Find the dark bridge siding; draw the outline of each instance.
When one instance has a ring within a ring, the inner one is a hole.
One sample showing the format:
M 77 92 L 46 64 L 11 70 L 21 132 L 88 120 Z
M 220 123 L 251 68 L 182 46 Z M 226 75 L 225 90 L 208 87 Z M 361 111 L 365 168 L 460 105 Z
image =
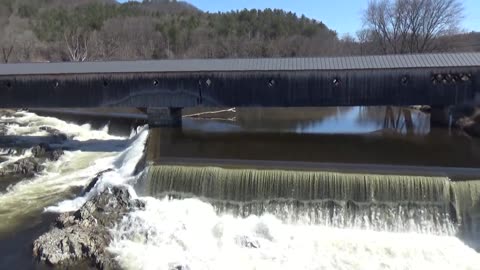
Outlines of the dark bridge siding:
M 192 67 L 188 65 L 189 61 L 169 61 L 90 63 L 34 64 L 0 65 L 0 107 L 10 108 L 21 107 L 89 107 L 112 106 L 155 107 L 229 106 L 264 106 L 287 107 L 318 106 L 397 105 L 453 105 L 471 102 L 480 90 L 480 54 L 460 54 L 456 55 L 437 55 L 400 57 L 396 56 L 377 57 L 373 60 L 367 58 L 354 58 L 281 59 L 282 64 L 293 62 L 294 69 L 282 66 L 277 70 L 271 70 L 273 60 L 260 59 L 256 62 L 253 60 L 192 60 Z M 434 84 L 431 77 L 436 74 L 469 74 L 469 80 Z M 321 63 L 330 69 L 301 70 L 298 61 L 314 66 Z M 261 67 L 262 60 L 264 68 L 259 70 L 247 70 L 253 63 Z M 340 63 L 338 69 L 325 63 Z M 226 67 L 235 67 L 236 61 L 240 64 L 230 72 Z M 99 74 L 88 73 L 88 66 Z M 384 62 L 392 59 L 400 63 Z M 450 60 L 442 62 L 440 56 Z M 209 63 L 213 64 L 211 70 L 207 68 Z M 437 63 L 441 67 L 431 67 Z M 388 68 L 379 68 L 388 64 Z

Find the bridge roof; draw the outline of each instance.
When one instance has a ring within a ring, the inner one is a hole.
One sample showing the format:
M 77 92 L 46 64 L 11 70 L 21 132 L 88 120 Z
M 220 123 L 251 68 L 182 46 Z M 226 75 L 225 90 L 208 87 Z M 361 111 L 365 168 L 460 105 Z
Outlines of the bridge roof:
M 70 74 L 126 73 L 163 72 L 211 72 L 252 71 L 305 71 L 312 70 L 316 71 L 343 70 L 397 69 L 467 67 L 480 67 L 480 53 L 443 53 L 441 54 L 422 54 L 400 55 L 366 56 L 340 57 L 310 58 L 280 58 L 246 59 L 205 59 L 171 60 L 129 61 L 91 62 L 75 63 L 71 62 L 59 63 L 38 63 L 0 64 L 0 76 L 27 75 Z

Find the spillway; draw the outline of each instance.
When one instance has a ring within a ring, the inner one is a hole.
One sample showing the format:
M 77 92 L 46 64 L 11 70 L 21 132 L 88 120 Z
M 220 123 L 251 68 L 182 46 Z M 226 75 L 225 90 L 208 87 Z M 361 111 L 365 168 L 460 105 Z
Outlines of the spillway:
M 480 181 L 454 182 L 446 177 L 430 177 L 414 176 L 353 174 L 313 171 L 273 170 L 184 166 L 151 166 L 138 187 L 141 193 L 158 198 L 168 197 L 173 198 L 190 198 L 197 197 L 213 205 L 217 213 L 243 217 L 271 214 L 288 223 L 302 222 L 308 224 L 331 226 L 337 228 L 352 228 L 394 232 L 412 232 L 442 235 L 460 235 L 469 236 L 471 240 L 480 240 L 477 225 L 480 215 Z

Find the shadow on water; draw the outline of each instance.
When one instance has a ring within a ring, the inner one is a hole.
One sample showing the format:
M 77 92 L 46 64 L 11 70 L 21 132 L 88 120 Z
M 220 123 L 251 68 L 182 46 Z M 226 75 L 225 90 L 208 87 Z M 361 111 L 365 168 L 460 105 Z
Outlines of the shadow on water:
M 369 133 L 379 131 L 413 135 L 427 134 L 430 130 L 429 115 L 418 111 L 405 108 L 383 107 L 328 107 L 326 108 L 237 108 L 233 110 L 221 110 L 217 108 L 211 108 L 200 110 L 204 113 L 198 113 L 198 109 L 185 109 L 184 115 L 193 115 L 196 122 L 186 120 L 185 128 L 211 132 L 233 132 L 237 131 L 260 132 L 280 132 L 318 134 L 352 134 Z M 203 112 L 208 110 L 218 112 L 213 114 Z
M 126 136 L 130 135 L 131 131 L 138 126 L 146 124 L 145 115 L 133 108 L 117 108 L 113 111 L 119 111 L 118 115 L 112 115 L 108 113 L 113 110 L 108 108 L 91 108 L 93 109 L 71 110 L 33 110 L 31 111 L 41 116 L 50 116 L 58 118 L 68 122 L 80 125 L 89 124 L 94 129 L 101 129 L 107 125 L 108 125 L 108 133 L 112 135 L 121 136 Z M 121 117 L 126 115 L 129 117 Z
M 478 167 L 480 163 L 480 145 L 478 140 L 444 129 L 431 129 L 429 115 L 421 112 L 404 108 L 374 107 L 357 107 L 351 108 L 302 109 L 243 109 L 207 119 L 184 119 L 183 129 L 151 129 L 148 149 L 150 161 L 160 162 L 162 158 L 194 158 L 293 161 L 365 164 L 460 167 Z
M 81 141 L 70 139 L 64 140 L 66 141 L 59 140 L 57 136 L 0 136 L 0 148 L 30 149 L 40 144 L 46 144 L 66 150 L 71 151 L 98 152 L 113 152 L 122 151 L 128 142 L 125 140 L 93 140 Z
M 53 268 L 43 263 L 39 263 L 32 257 L 33 239 L 37 239 L 39 236 L 48 231 L 57 217 L 57 214 L 44 213 L 42 214 L 38 213 L 37 217 L 32 220 L 31 224 L 26 228 L 5 234 L 0 232 L 0 252 L 1 256 L 0 263 L 0 269 L 11 269 L 34 270 L 50 270 L 54 269 L 61 270 L 71 270 L 75 269 L 82 270 L 90 270 L 95 268 L 83 263 L 71 266 L 59 267 Z
M 32 256 L 32 239 L 35 239 L 48 230 L 57 216 L 53 214 L 38 214 L 39 218 L 32 220 L 32 224 L 28 228 L 12 232 L 7 235 L 3 234 L 0 234 L 0 253 L 2 254 L 2 258 L 0 261 L 0 269 L 29 269 L 40 270 L 53 269 L 43 264 L 36 263 Z

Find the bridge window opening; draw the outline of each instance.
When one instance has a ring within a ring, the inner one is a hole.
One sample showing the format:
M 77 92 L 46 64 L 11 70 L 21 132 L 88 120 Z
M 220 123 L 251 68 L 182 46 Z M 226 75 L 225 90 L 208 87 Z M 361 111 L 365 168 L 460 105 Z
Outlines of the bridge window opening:
M 268 83 L 268 87 L 271 88 L 275 86 L 275 80 L 274 79 L 270 79 Z
M 447 74 L 445 77 L 446 81 L 448 82 L 446 83 L 454 82 L 454 78 L 453 78 L 452 74 Z
M 6 84 L 5 84 L 7 88 L 11 88 L 12 87 L 12 83 L 9 81 L 7 81 Z
M 105 87 L 109 86 L 107 85 L 109 84 L 107 80 L 104 80 L 103 82 L 103 86 Z
M 460 76 L 459 74 L 453 74 L 453 76 L 452 81 L 455 82 L 460 82 L 461 81 Z
M 339 87 L 341 82 L 339 78 L 334 78 L 333 80 L 333 84 L 335 87 Z
M 153 83 L 154 86 L 157 86 L 159 84 L 158 80 L 154 80 Z
M 466 82 L 471 80 L 471 74 L 455 73 L 450 73 L 446 74 L 433 74 L 431 80 L 434 85 L 438 84 L 442 84 L 459 83 Z
M 466 82 L 470 80 L 470 77 L 466 74 L 461 74 L 460 77 L 461 81 Z

